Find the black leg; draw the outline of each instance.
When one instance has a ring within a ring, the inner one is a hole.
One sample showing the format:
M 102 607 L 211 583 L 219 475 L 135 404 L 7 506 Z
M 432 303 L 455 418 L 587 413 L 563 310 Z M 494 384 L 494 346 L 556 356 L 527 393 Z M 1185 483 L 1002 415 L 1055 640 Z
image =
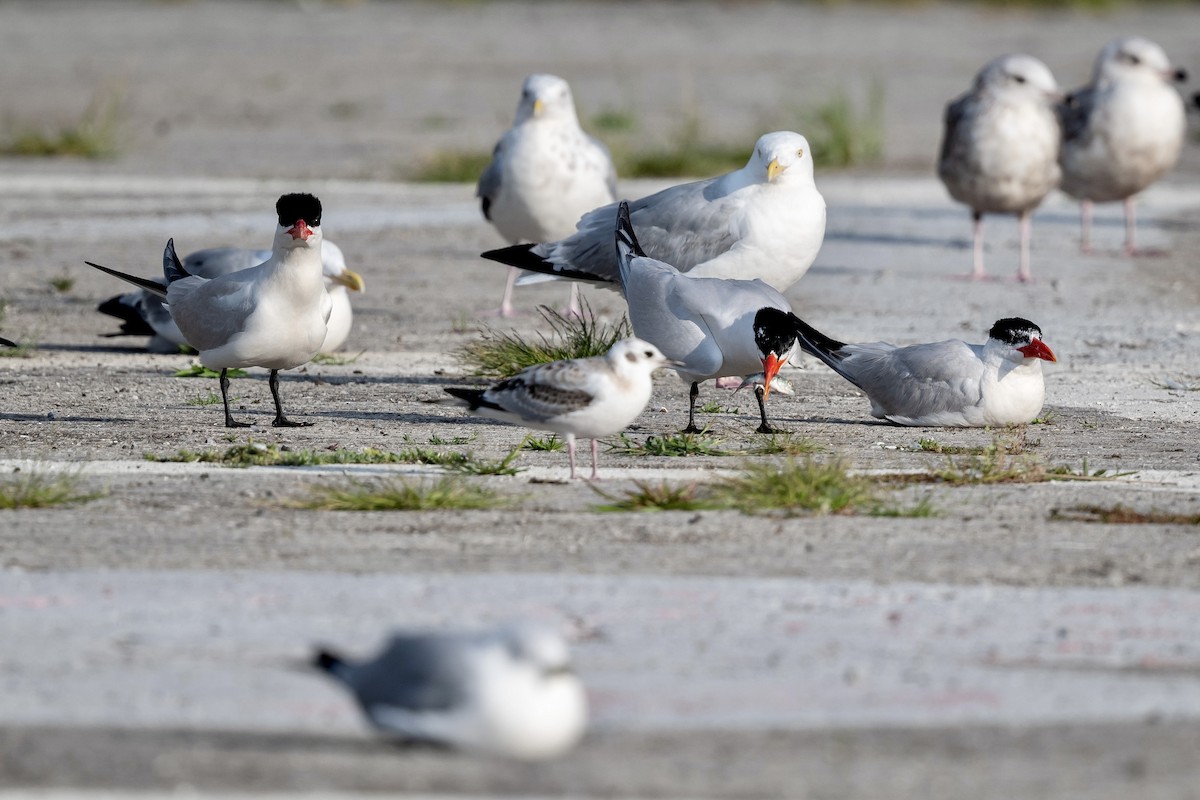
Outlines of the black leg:
M 230 413 L 228 394 L 229 380 L 227 376 L 227 368 L 223 368 L 220 373 L 219 380 L 224 405 L 225 419 L 225 426 L 229 428 L 250 427 L 251 423 L 238 422 L 233 419 Z
M 688 423 L 682 433 L 698 433 L 701 431 L 694 425 L 694 407 L 699 394 L 699 389 L 698 382 L 692 382 L 689 394 L 689 416 Z
M 782 433 L 787 432 L 773 427 L 769 424 L 766 413 L 764 396 L 765 392 L 763 385 L 755 385 L 755 394 L 760 411 L 761 421 L 761 425 L 755 432 L 767 434 Z
M 275 427 L 305 427 L 310 426 L 314 423 L 308 422 L 294 422 L 286 419 L 283 413 L 281 402 L 278 389 L 278 370 L 272 369 L 270 372 L 269 385 L 276 409 L 276 416 L 272 424 Z

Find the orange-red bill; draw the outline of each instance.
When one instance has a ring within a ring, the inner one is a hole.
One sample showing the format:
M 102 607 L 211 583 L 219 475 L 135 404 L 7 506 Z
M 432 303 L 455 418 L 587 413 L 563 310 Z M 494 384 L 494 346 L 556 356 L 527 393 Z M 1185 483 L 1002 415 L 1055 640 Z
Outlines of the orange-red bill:
M 1039 339 L 1034 338 L 1028 345 L 1018 348 L 1027 358 L 1038 358 L 1052 362 L 1058 361 L 1051 349 Z
M 301 239 L 306 241 L 313 233 L 305 221 L 302 219 L 296 222 L 287 232 L 295 239 Z
M 771 383 L 781 368 L 786 363 L 786 359 L 781 359 L 773 352 L 767 355 L 763 360 L 764 382 L 764 403 L 769 397 Z

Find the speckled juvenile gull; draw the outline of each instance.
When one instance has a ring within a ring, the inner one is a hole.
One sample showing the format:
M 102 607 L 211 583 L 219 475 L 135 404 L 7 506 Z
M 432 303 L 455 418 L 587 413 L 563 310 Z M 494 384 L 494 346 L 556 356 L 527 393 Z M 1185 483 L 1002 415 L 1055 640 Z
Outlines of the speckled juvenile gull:
M 151 352 L 176 353 L 186 342 L 162 298 L 154 292 L 141 290 L 112 297 L 98 306 L 99 311 L 123 321 L 120 331 L 105 336 L 151 336 L 146 348 Z M 339 349 L 348 337 L 353 321 L 353 313 L 348 291 L 362 292 L 365 286 L 361 276 L 347 268 L 344 255 L 339 247 L 329 240 L 322 240 L 321 249 L 325 287 L 331 299 L 331 309 L 326 338 L 320 349 L 320 353 L 332 353 Z M 272 250 L 221 247 L 201 250 L 187 255 L 182 261 L 185 271 L 192 275 L 209 279 L 264 263 L 271 257 Z
M 617 341 L 605 356 L 564 360 L 533 366 L 484 390 L 449 387 L 445 391 L 469 404 L 469 410 L 477 415 L 564 435 L 567 443 L 571 479 L 576 477 L 575 436 L 591 438 L 592 480 L 598 479 L 598 451 L 596 438 L 620 432 L 639 415 L 651 398 L 653 370 L 671 364 L 654 345 L 636 338 Z
M 166 288 L 152 280 L 135 277 L 91 262 L 84 263 L 166 298 L 172 317 L 189 345 L 198 350 L 200 363 L 213 370 L 219 369 L 226 427 L 246 427 L 250 424 L 234 421 L 229 410 L 227 369 L 254 366 L 270 369 L 269 385 L 276 408 L 274 427 L 293 427 L 312 423 L 295 423 L 284 416 L 278 390 L 278 370 L 302 366 L 316 355 L 326 335 L 332 301 L 324 287 L 321 253 L 321 203 L 310 194 L 290 194 L 281 196 L 276 205 L 278 221 L 270 259 L 262 264 L 211 279 L 189 275 L 176 255 L 172 241 L 168 241 L 163 258 Z
M 675 186 L 629 203 L 632 222 L 647 255 L 695 276 L 760 280 L 783 292 L 806 274 L 824 241 L 826 205 L 814 182 L 812 152 L 804 135 L 786 131 L 766 134 L 759 139 L 745 167 L 711 179 Z M 592 211 L 579 221 L 577 232 L 562 240 L 517 246 L 483 253 L 483 257 L 557 277 L 617 285 L 618 267 L 613 242 L 613 224 L 617 210 L 616 203 Z
M 1057 162 L 1061 136 L 1055 105 L 1062 98 L 1052 73 L 1041 61 L 1025 54 L 1004 55 L 987 63 L 976 76 L 973 88 L 946 107 L 938 173 L 952 197 L 971 208 L 973 219 L 973 279 L 984 278 L 983 237 L 983 214 L 988 213 L 1017 214 L 1020 228 L 1019 280 L 1031 280 L 1029 248 L 1032 212 L 1059 182 L 1060 170 Z
M 616 200 L 616 171 L 606 147 L 580 128 L 568 82 L 556 76 L 536 73 L 525 79 L 514 123 L 496 145 L 492 160 L 478 182 L 476 195 L 480 198 L 483 214 L 510 243 L 547 241 L 569 236 L 583 213 Z M 519 269 L 510 269 L 499 311 L 500 316 L 512 316 L 512 291 Z M 572 285 L 568 311 L 578 314 L 577 285 Z
M 1162 47 L 1142 37 L 1122 37 L 1109 42 L 1100 52 L 1095 63 L 1091 83 L 1071 93 L 1060 107 L 1064 136 L 1060 159 L 1063 191 L 1081 201 L 1081 249 L 1090 252 L 1092 203 L 1123 201 L 1126 221 L 1125 252 L 1132 255 L 1136 249 L 1135 196 L 1167 173 L 1179 159 L 1186 127 L 1186 114 L 1182 97 L 1172 84 L 1186 80 L 1185 70 L 1173 68 Z
M 770 310 L 779 326 L 791 325 L 800 346 L 863 391 L 871 402 L 873 416 L 906 426 L 992 427 L 1024 424 L 1033 420 L 1043 407 L 1045 393 L 1041 360 L 1056 361 L 1053 351 L 1043 343 L 1041 328 L 1024 318 L 999 319 L 991 328 L 987 342 L 976 346 L 957 339 L 899 347 L 886 342 L 842 343 L 824 335 L 794 315 Z
M 760 433 L 776 432 L 768 422 L 765 406 L 773 378 L 794 351 L 796 338 L 789 328 L 760 324 L 760 310 L 770 308 L 790 312 L 790 305 L 780 293 L 760 280 L 702 277 L 678 271 L 671 265 L 645 256 L 631 223 L 628 204 L 620 202 L 615 222 L 620 284 L 628 300 L 630 321 L 637 336 L 657 346 L 667 358 L 674 360 L 681 379 L 690 384 L 688 425 L 683 432 L 698 432 L 693 416 L 701 382 L 715 377 L 763 373 L 763 385 L 754 387 L 761 417 Z
M 520 624 L 483 632 L 403 632 L 395 634 L 374 659 L 354 663 L 326 649 L 318 650 L 313 664 L 344 685 L 352 694 L 373 726 L 409 741 L 427 742 L 524 760 L 540 760 L 562 755 L 576 744 L 585 730 L 588 709 L 583 685 L 572 670 L 568 645 L 560 634 L 542 625 Z

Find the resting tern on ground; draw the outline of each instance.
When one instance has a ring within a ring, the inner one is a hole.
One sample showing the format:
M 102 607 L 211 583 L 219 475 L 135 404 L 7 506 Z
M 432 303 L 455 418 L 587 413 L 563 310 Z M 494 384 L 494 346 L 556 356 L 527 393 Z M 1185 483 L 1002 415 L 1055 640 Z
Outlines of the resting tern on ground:
M 1028 423 L 1041 411 L 1045 397 L 1041 360 L 1056 361 L 1055 355 L 1043 341 L 1040 327 L 1022 318 L 1004 318 L 992 325 L 987 343 L 978 346 L 953 340 L 899 347 L 885 342 L 849 344 L 833 340 L 790 313 L 769 311 L 763 313 L 778 327 L 790 325 L 801 347 L 862 390 L 872 403 L 872 415 L 901 425 L 963 427 L 1005 426 Z
M 576 744 L 585 730 L 588 709 L 583 685 L 572 670 L 568 646 L 560 634 L 545 627 L 524 624 L 481 633 L 398 633 L 373 660 L 353 663 L 325 649 L 317 652 L 313 663 L 349 689 L 372 724 L 405 740 L 459 747 L 518 759 L 537 760 L 561 755 Z
M 616 172 L 607 148 L 580 128 L 568 82 L 549 74 L 533 74 L 525 79 L 513 126 L 498 141 L 490 163 L 479 180 L 476 196 L 481 198 L 482 213 L 510 243 L 547 241 L 569 236 L 583 213 L 616 200 Z M 499 312 L 505 318 L 513 315 L 512 292 L 519 270 L 510 268 Z M 578 314 L 578 285 L 572 284 L 568 313 Z
M 575 436 L 591 438 L 592 480 L 598 479 L 598 451 L 597 438 L 617 433 L 633 422 L 649 401 L 652 389 L 652 374 L 655 369 L 673 364 L 654 345 L 636 338 L 627 338 L 615 343 L 605 356 L 563 360 L 533 366 L 484 390 L 448 387 L 446 392 L 468 403 L 471 412 L 481 416 L 564 435 L 567 443 L 571 479 L 576 479 Z
M 629 203 L 630 214 L 647 254 L 695 277 L 760 279 L 781 292 L 799 280 L 811 266 L 823 241 L 826 218 L 825 202 L 814 183 L 812 154 L 805 136 L 793 132 L 774 132 L 760 137 L 745 167 L 719 177 L 675 186 Z M 588 212 L 578 223 L 578 231 L 563 240 L 483 252 L 483 257 L 559 278 L 613 284 L 619 282 L 617 259 L 612 247 L 613 223 L 617 208 L 615 203 Z
M 688 424 L 683 432 L 699 432 L 693 420 L 700 382 L 716 377 L 764 373 L 764 383 L 754 387 L 761 417 L 760 433 L 776 432 L 768 422 L 765 406 L 773 377 L 796 349 L 795 336 L 790 325 L 774 325 L 759 320 L 760 309 L 772 309 L 790 315 L 790 305 L 780 293 L 760 280 L 698 277 L 645 255 L 633 230 L 629 205 L 623 200 L 616 209 L 616 240 L 620 284 L 627 298 L 630 318 L 635 335 L 651 343 L 678 365 L 674 367 L 684 381 L 690 383 Z
M 1092 205 L 1096 202 L 1123 201 L 1126 221 L 1125 254 L 1135 254 L 1135 195 L 1165 175 L 1179 159 L 1186 127 L 1186 115 L 1182 98 L 1172 83 L 1186 81 L 1186 71 L 1172 67 L 1165 52 L 1155 43 L 1140 37 L 1123 37 L 1109 42 L 1098 55 L 1090 84 L 1071 93 L 1060 107 L 1064 135 L 1060 158 L 1063 191 L 1081 201 L 1081 250 L 1090 252 Z
M 157 293 L 143 290 L 114 296 L 97 307 L 100 312 L 123 320 L 120 332 L 104 334 L 108 337 L 129 336 L 151 336 L 147 349 L 152 352 L 177 353 L 180 346 L 187 344 L 164 301 Z M 331 310 L 326 338 L 320 349 L 320 353 L 332 353 L 342 346 L 352 326 L 353 314 L 348 291 L 362 292 L 365 287 L 362 277 L 346 267 L 344 254 L 336 244 L 323 239 L 321 249 L 325 287 L 331 299 Z M 200 250 L 183 258 L 183 268 L 188 274 L 208 279 L 262 264 L 271 257 L 271 250 L 223 247 Z
M 1061 179 L 1058 158 L 1061 136 L 1056 106 L 1062 97 L 1051 71 L 1039 60 L 1026 54 L 1000 56 L 986 64 L 975 78 L 973 89 L 946 106 L 944 132 L 937 173 L 953 198 L 971 208 L 973 221 L 973 280 L 984 278 L 983 219 L 984 213 L 1017 214 L 1020 231 L 1019 281 L 1031 280 L 1029 252 L 1032 212 Z
M 321 253 L 321 203 L 311 194 L 287 194 L 277 200 L 278 223 L 270 259 L 257 266 L 209 279 L 187 274 L 169 240 L 164 252 L 165 289 L 155 281 L 131 276 L 91 262 L 84 263 L 165 298 L 172 317 L 187 342 L 198 351 L 202 365 L 219 371 L 226 427 L 249 427 L 250 423 L 233 421 L 229 410 L 227 369 L 254 366 L 270 369 L 269 385 L 276 408 L 274 427 L 308 426 L 285 419 L 278 391 L 278 371 L 306 364 L 318 351 L 325 339 L 332 303 L 323 283 Z

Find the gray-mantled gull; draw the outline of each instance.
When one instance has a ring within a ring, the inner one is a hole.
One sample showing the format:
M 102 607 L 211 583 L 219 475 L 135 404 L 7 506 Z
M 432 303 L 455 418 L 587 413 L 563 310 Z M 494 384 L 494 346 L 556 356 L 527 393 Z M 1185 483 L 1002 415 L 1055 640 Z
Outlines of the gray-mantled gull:
M 952 197 L 971 208 L 973 220 L 973 279 L 984 278 L 983 217 L 985 213 L 1017 214 L 1021 236 L 1018 280 L 1030 281 L 1030 215 L 1061 179 L 1058 161 L 1061 133 L 1055 106 L 1062 98 L 1052 73 L 1041 61 L 1025 54 L 1005 55 L 988 62 L 977 75 L 972 89 L 946 106 L 938 174 Z
M 497 143 L 490 163 L 479 180 L 476 195 L 480 198 L 483 214 L 510 243 L 549 241 L 570 235 L 582 214 L 613 201 L 616 195 L 616 172 L 607 148 L 580 128 L 569 85 L 560 77 L 536 73 L 525 79 L 514 123 Z M 510 269 L 499 311 L 501 316 L 512 316 L 512 288 L 519 271 Z M 568 312 L 578 314 L 577 287 L 573 283 Z
M 872 415 L 901 425 L 920 426 L 974 427 L 1018 425 L 1031 422 L 1042 409 L 1045 394 L 1041 360 L 1056 361 L 1054 353 L 1043 342 L 1040 327 L 1022 318 L 1000 319 L 992 326 L 986 344 L 977 345 L 951 340 L 900 347 L 884 342 L 848 344 L 831 339 L 790 313 L 770 311 L 779 327 L 790 324 L 801 347 L 866 393 L 872 405 Z
M 97 306 L 100 312 L 122 320 L 121 330 L 104 336 L 150 336 L 147 348 L 150 352 L 177 353 L 186 342 L 174 321 L 163 299 L 157 293 L 142 290 L 115 296 Z M 354 318 L 348 291 L 362 292 L 365 287 L 362 277 L 346 267 L 345 258 L 340 248 L 330 240 L 322 240 L 321 249 L 325 287 L 331 299 L 331 310 L 326 338 L 320 349 L 320 353 L 332 353 L 339 349 L 348 337 Z M 187 255 L 182 262 L 185 271 L 191 275 L 211 279 L 221 275 L 259 265 L 271 257 L 272 250 L 221 247 L 201 250 Z
M 642 412 L 651 397 L 653 370 L 671 364 L 654 345 L 636 338 L 629 338 L 616 342 L 605 356 L 557 361 L 533 366 L 484 390 L 449 387 L 444 391 L 469 403 L 469 410 L 477 415 L 564 435 L 567 443 L 571 479 L 576 479 L 575 436 L 591 438 L 592 481 L 598 478 L 597 438 L 614 434 L 624 429 Z
M 795 132 L 774 132 L 760 137 L 745 167 L 718 177 L 675 186 L 629 203 L 632 222 L 649 257 L 668 263 L 683 272 L 702 277 L 758 279 L 783 292 L 806 274 L 823 242 L 826 218 L 825 202 L 814 183 L 812 154 L 806 138 Z M 532 245 L 521 245 L 483 253 L 483 257 L 556 277 L 615 285 L 618 281 L 618 268 L 612 240 L 616 203 L 592 211 L 579 221 L 577 232 L 562 240 Z
M 276 410 L 273 426 L 290 427 L 312 424 L 291 422 L 284 416 L 278 390 L 278 371 L 306 364 L 319 350 L 326 335 L 332 301 L 324 287 L 321 253 L 321 205 L 317 198 L 308 194 L 290 194 L 280 197 L 276 205 L 278 223 L 270 259 L 259 265 L 210 279 L 187 274 L 175 253 L 172 240 L 164 250 L 165 289 L 155 281 L 131 276 L 91 262 L 84 263 L 166 298 L 172 317 L 189 345 L 198 351 L 201 364 L 219 371 L 226 427 L 249 427 L 249 423 L 236 422 L 229 413 L 227 369 L 254 366 L 270 369 L 269 384 Z
M 765 405 L 774 376 L 795 350 L 795 337 L 789 326 L 759 325 L 758 312 L 766 307 L 790 313 L 788 301 L 776 290 L 760 280 L 703 277 L 681 272 L 671 265 L 646 256 L 632 227 L 629 206 L 623 200 L 618 206 L 615 222 L 620 284 L 627 298 L 631 322 L 636 336 L 657 346 L 664 356 L 676 362 L 678 375 L 690 385 L 688 425 L 683 432 L 699 432 L 693 420 L 700 382 L 717 377 L 763 372 L 764 384 L 754 386 L 761 417 L 760 433 L 776 432 L 768 422 Z
M 369 661 L 353 662 L 327 650 L 319 650 L 312 663 L 348 688 L 373 726 L 409 741 L 425 742 L 525 760 L 540 760 L 562 755 L 576 744 L 586 730 L 587 706 L 583 684 L 572 671 L 568 646 L 560 634 L 541 625 L 521 624 L 485 632 L 402 632 L 393 636 L 379 655 Z
M 1186 71 L 1174 68 L 1160 46 L 1142 37 L 1122 37 L 1109 42 L 1098 55 L 1090 84 L 1071 93 L 1060 107 L 1064 136 L 1060 157 L 1063 191 L 1081 201 L 1081 250 L 1090 252 L 1092 203 L 1123 201 L 1126 221 L 1125 253 L 1135 253 L 1136 218 L 1134 196 L 1166 174 L 1178 160 L 1185 134 L 1186 118 L 1183 99 L 1172 83 L 1186 81 Z

